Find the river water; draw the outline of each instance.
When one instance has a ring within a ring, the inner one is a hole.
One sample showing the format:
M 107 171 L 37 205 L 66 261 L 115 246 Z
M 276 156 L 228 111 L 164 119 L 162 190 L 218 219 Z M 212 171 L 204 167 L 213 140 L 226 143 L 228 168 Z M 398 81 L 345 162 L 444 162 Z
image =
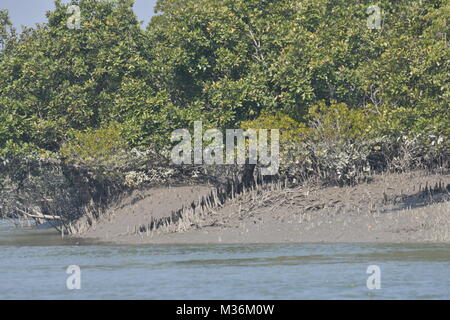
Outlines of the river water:
M 91 242 L 63 239 L 51 230 L 17 229 L 9 222 L 0 220 L 0 299 L 255 299 L 450 299 L 450 244 L 297 244 L 237 245 L 169 245 L 123 246 L 101 245 Z M 77 280 L 81 287 L 79 290 L 68 290 L 67 279 L 73 275 L 67 273 L 67 268 L 73 265 L 79 266 L 81 274 Z M 375 274 L 367 274 L 369 266 L 375 266 Z M 380 289 L 373 289 L 374 285 L 380 283 Z

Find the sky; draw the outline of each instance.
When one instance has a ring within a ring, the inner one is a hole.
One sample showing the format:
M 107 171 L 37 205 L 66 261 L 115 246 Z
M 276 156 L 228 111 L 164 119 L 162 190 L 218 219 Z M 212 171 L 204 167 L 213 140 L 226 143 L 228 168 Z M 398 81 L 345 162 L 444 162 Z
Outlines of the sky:
M 0 0 L 0 9 L 7 9 L 9 12 L 10 20 L 19 31 L 21 24 L 30 27 L 34 26 L 37 23 L 42 23 L 46 21 L 45 13 L 54 8 L 54 0 Z M 154 12 L 153 9 L 157 0 L 135 0 L 134 10 L 140 21 L 144 21 L 143 27 L 145 28 Z M 63 3 L 71 1 L 66 0 Z

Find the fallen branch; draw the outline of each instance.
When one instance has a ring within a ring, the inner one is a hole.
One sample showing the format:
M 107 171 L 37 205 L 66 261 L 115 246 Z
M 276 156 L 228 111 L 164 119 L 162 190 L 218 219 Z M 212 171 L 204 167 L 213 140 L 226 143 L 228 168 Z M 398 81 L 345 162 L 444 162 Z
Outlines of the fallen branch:
M 61 217 L 57 216 L 53 216 L 41 214 L 40 213 L 36 214 L 31 214 L 25 211 L 18 208 L 15 208 L 19 211 L 29 217 L 38 219 L 51 220 L 61 220 Z

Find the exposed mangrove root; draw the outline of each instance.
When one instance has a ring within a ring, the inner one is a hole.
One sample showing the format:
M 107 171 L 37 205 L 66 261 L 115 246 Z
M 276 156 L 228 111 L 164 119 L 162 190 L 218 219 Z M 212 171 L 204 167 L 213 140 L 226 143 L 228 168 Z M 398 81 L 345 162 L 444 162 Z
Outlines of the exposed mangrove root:
M 192 228 L 200 228 L 207 217 L 215 214 L 217 210 L 224 206 L 226 202 L 233 201 L 241 196 L 245 196 L 254 201 L 265 191 L 269 191 L 280 190 L 287 186 L 287 180 L 283 184 L 280 180 L 274 181 L 266 182 L 260 177 L 254 179 L 253 183 L 249 183 L 242 179 L 235 177 L 224 186 L 220 186 L 214 189 L 209 195 L 201 197 L 197 200 L 193 202 L 188 206 L 184 206 L 178 211 L 172 212 L 171 216 L 157 219 L 153 218 L 148 224 L 137 227 L 133 230 L 129 230 L 129 233 L 141 235 L 151 236 L 155 233 L 159 234 L 164 233 L 184 232 Z

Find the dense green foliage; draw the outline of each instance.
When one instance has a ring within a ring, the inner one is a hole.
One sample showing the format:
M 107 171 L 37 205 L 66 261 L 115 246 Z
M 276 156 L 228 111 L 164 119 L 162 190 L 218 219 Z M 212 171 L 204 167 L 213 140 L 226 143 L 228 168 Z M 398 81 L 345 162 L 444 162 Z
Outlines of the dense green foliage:
M 49 197 L 46 211 L 56 213 L 62 208 L 54 204 L 67 198 L 76 208 L 76 201 L 86 204 L 111 195 L 110 189 L 139 185 L 141 181 L 156 181 L 179 172 L 171 169 L 157 176 L 155 162 L 149 160 L 148 155 L 163 154 L 170 149 L 170 135 L 174 129 L 191 128 L 193 121 L 204 121 L 204 128 L 281 128 L 282 174 L 295 179 L 316 176 L 335 182 L 353 182 L 361 172 L 384 169 L 402 170 L 422 165 L 448 165 L 450 128 L 449 33 L 450 0 L 382 0 L 375 2 L 382 10 L 380 28 L 368 28 L 374 14 L 367 10 L 374 2 L 368 0 L 158 0 L 157 13 L 146 28 L 142 28 L 132 10 L 133 0 L 72 0 L 81 10 L 81 28 L 69 28 L 67 23 L 72 13 L 67 10 L 69 5 L 56 0 L 54 9 L 47 14 L 48 22 L 19 32 L 15 31 L 5 10 L 0 10 L 0 199 L 4 199 L 5 185 L 19 192 L 11 203 L 22 202 L 26 208 Z M 34 190 L 31 197 L 20 195 L 27 190 Z
M 367 25 L 369 1 L 291 0 L 160 0 L 156 8 L 158 13 L 143 31 L 131 9 L 132 0 L 110 1 L 78 0 L 71 3 L 81 6 L 81 29 L 68 29 L 67 5 L 56 0 L 54 10 L 48 13 L 48 22 L 17 35 L 11 31 L 6 11 L 0 12 L 0 43 L 5 47 L 0 54 L 0 150 L 3 155 L 37 151 L 41 153 L 58 152 L 64 143 L 76 137 L 75 132 L 107 127 L 113 122 L 120 124 L 122 134 L 129 147 L 155 147 L 166 143 L 171 130 L 189 126 L 193 120 L 202 120 L 211 126 L 232 127 L 268 112 L 283 112 L 298 121 L 304 121 L 309 108 L 319 101 L 345 103 L 353 109 L 369 109 L 381 115 L 381 109 L 400 114 L 411 130 L 422 132 L 431 130 L 443 134 L 449 127 L 449 54 L 448 47 L 449 31 L 446 21 L 450 14 L 450 3 L 443 0 L 417 1 L 379 1 L 383 16 L 382 29 L 368 30 Z

